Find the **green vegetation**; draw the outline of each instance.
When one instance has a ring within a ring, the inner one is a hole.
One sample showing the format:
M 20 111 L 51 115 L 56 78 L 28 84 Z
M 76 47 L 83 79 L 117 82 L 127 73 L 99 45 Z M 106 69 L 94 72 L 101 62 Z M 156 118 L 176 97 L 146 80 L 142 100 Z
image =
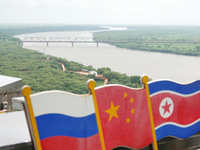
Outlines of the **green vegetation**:
M 125 74 L 121 74 L 117 72 L 113 72 L 110 68 L 100 68 L 96 70 L 91 66 L 83 66 L 82 64 L 64 59 L 51 56 L 45 56 L 43 54 L 36 51 L 22 48 L 20 44 L 17 42 L 18 40 L 4 33 L 0 33 L 1 38 L 0 39 L 0 74 L 10 76 L 21 78 L 23 79 L 23 85 L 29 85 L 32 89 L 32 93 L 49 90 L 61 90 L 79 94 L 85 94 L 89 92 L 86 88 L 86 81 L 90 78 L 94 78 L 94 75 L 84 76 L 78 74 L 73 71 L 79 71 L 82 69 L 97 71 L 99 73 L 103 73 L 109 79 L 109 83 L 117 83 L 122 84 L 133 87 L 141 87 L 140 80 L 140 76 L 132 76 L 130 77 Z M 61 66 L 58 62 L 63 63 L 67 70 L 63 73 Z M 103 84 L 103 80 L 95 79 L 98 86 Z M 51 59 L 47 60 L 48 57 Z
M 4 24 L 0 24 L 0 32 L 2 32 L 6 33 L 10 35 L 15 35 L 31 33 L 40 32 L 51 32 L 58 31 L 56 32 L 63 31 L 84 31 L 99 30 L 106 29 L 101 27 L 93 25 L 19 25 L 14 25 L 10 24 L 6 25 Z
M 20 40 L 16 38 L 14 38 L 11 36 L 10 36 L 7 34 L 0 32 L 0 40 L 12 41 L 16 41 L 20 42 Z
M 189 42 L 200 42 L 200 28 L 196 27 L 160 27 L 152 26 L 148 27 L 142 26 L 144 27 L 139 27 L 138 26 L 139 30 L 134 30 L 114 31 L 110 31 L 98 32 L 94 33 L 94 39 L 98 41 L 103 41 L 110 44 L 114 45 L 118 47 L 130 49 L 135 50 L 140 50 L 149 51 L 160 52 L 178 54 L 185 55 L 200 56 L 200 43 L 186 43 Z M 112 41 L 119 41 L 124 43 L 112 43 Z M 129 27 L 129 29 L 137 29 L 137 27 Z M 164 41 L 169 43 L 155 43 L 158 42 L 162 42 Z M 186 42 L 184 43 L 172 43 L 174 42 Z M 149 43 L 151 42 L 156 42 L 154 43 Z M 141 42 L 142 43 L 137 43 L 137 42 Z
M 118 72 L 113 71 L 112 72 L 110 68 L 106 68 L 104 67 L 102 68 L 98 68 L 97 71 L 99 74 L 103 74 L 105 78 L 108 78 L 108 84 L 121 84 L 131 87 L 141 87 L 140 76 L 130 76 L 130 77 L 125 74 L 122 74 Z

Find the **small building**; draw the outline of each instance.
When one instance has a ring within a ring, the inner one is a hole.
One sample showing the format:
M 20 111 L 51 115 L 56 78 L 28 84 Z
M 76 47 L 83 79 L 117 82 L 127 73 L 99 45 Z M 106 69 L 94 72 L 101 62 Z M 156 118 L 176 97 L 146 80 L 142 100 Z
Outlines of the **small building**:
M 95 75 L 95 77 L 99 75 L 98 74 L 96 71 L 89 71 L 89 74 Z
M 89 70 L 85 69 L 81 69 L 82 72 L 89 72 Z
M 14 97 L 18 97 L 22 96 L 21 91 L 22 85 L 23 87 L 22 79 L 20 78 L 11 77 L 2 75 L 0 75 L 0 103 L 1 105 L 0 110 L 7 109 L 9 111 L 13 111 L 12 106 L 12 98 Z

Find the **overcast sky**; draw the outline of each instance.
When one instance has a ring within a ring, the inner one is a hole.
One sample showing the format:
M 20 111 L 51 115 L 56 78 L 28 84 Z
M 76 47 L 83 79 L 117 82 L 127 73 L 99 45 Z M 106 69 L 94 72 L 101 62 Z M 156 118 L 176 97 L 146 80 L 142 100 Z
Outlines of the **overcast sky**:
M 0 0 L 0 23 L 48 23 L 71 24 L 122 24 L 145 25 L 200 25 L 200 0 Z

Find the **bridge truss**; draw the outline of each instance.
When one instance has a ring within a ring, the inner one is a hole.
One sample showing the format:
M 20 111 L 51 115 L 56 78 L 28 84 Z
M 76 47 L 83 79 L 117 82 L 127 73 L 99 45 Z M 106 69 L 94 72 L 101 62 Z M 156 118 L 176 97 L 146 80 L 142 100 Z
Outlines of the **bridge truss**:
M 123 41 L 97 41 L 95 40 L 91 37 L 77 37 L 73 39 L 69 37 L 50 37 L 48 40 L 44 37 L 25 37 L 24 40 L 21 41 L 23 46 L 24 41 L 25 42 L 46 42 L 48 47 L 48 44 L 51 42 L 57 43 L 55 42 L 64 43 L 72 43 L 72 47 L 74 43 L 97 43 L 97 47 L 98 47 L 98 43 L 171 43 L 169 44 L 176 43 L 193 43 L 195 44 L 200 43 L 200 41 L 137 41 L 133 40 Z
M 48 41 L 49 42 L 64 42 L 71 43 L 72 41 L 73 40 L 69 37 L 50 37 Z
M 92 37 L 76 37 L 73 41 L 73 42 L 80 43 L 96 43 L 96 41 L 94 41 Z
M 47 42 L 46 38 L 44 37 L 25 37 L 23 41 L 21 42 Z

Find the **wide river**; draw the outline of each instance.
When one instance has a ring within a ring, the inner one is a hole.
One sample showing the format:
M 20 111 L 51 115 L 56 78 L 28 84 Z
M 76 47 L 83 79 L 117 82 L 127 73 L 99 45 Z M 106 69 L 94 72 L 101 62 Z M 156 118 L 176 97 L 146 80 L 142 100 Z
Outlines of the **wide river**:
M 91 65 L 95 68 L 108 67 L 113 71 L 124 73 L 130 76 L 135 75 L 139 75 L 146 74 L 154 80 L 159 79 L 168 79 L 183 83 L 187 83 L 195 80 L 200 79 L 200 62 L 200 57 L 185 56 L 170 54 L 132 50 L 124 49 L 102 43 L 100 43 L 98 48 L 95 43 L 82 43 L 84 44 L 74 43 L 73 48 L 70 43 L 49 43 L 49 46 L 47 48 L 46 43 L 24 43 L 23 47 L 29 49 L 36 50 L 43 53 L 63 58 L 65 58 L 70 61 L 75 61 L 81 63 L 86 66 Z M 22 40 L 26 37 L 45 37 L 47 40 L 51 37 L 71 37 L 72 39 L 76 37 L 92 37 L 92 32 L 86 31 L 78 32 L 52 32 L 36 33 L 19 35 L 15 36 Z

